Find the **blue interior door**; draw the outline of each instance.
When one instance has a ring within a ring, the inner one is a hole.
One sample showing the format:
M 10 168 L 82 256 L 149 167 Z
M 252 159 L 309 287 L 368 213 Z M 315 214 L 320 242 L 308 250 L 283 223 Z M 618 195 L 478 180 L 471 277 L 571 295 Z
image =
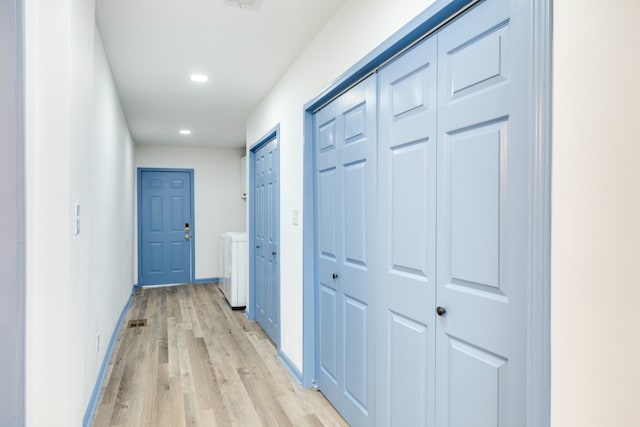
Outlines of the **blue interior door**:
M 255 186 L 254 191 L 255 251 L 255 313 L 256 320 L 273 342 L 279 345 L 279 279 L 278 262 L 279 240 L 279 185 L 278 181 L 279 167 L 277 151 L 279 146 L 275 137 L 255 151 L 254 180 Z
M 185 283 L 191 281 L 191 260 L 192 255 L 191 233 L 193 228 L 192 219 L 192 177 L 190 172 L 184 171 L 149 171 L 143 170 L 140 174 L 140 231 L 141 245 L 140 284 L 147 285 L 178 283 Z
M 316 162 L 316 274 L 316 338 L 316 380 L 319 388 L 350 424 L 357 426 L 372 425 L 375 418 L 374 373 L 375 363 L 374 330 L 375 309 L 374 302 L 374 242 L 376 209 L 376 77 L 372 76 L 347 92 L 316 113 L 314 119 Z
M 529 119 L 531 56 L 529 5 L 521 1 L 495 0 L 483 3 L 442 30 L 438 37 L 439 102 L 438 107 L 438 180 L 437 302 L 441 315 L 437 320 L 437 365 L 436 425 L 446 427 L 526 426 L 527 416 L 527 297 L 531 268 L 528 262 L 531 245 L 532 126 Z
M 376 236 L 379 255 L 378 272 L 375 284 L 377 295 L 377 409 L 378 426 L 433 426 L 435 419 L 435 352 L 436 220 L 436 149 L 437 51 L 436 37 L 431 37 L 381 70 L 379 77 L 379 136 L 378 149 L 379 225 Z

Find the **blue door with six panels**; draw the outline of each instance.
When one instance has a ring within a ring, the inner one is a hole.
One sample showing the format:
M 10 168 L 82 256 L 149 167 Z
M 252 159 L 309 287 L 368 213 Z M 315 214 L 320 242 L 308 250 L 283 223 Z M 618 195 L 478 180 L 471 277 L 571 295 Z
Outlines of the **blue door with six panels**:
M 375 314 L 373 309 L 375 252 L 372 238 L 375 234 L 376 200 L 376 77 L 372 76 L 344 94 L 316 114 L 314 124 L 316 147 L 317 266 L 316 313 L 317 382 L 322 392 L 352 425 L 373 425 L 375 418 L 374 372 L 375 366 L 374 327 Z
M 382 69 L 379 76 L 378 201 L 379 222 L 376 236 L 379 258 L 376 287 L 377 297 L 377 359 L 376 380 L 379 424 L 388 426 L 433 425 L 435 418 L 435 365 L 434 361 L 436 278 L 436 158 L 437 50 L 436 37 L 432 37 Z
M 254 168 L 254 199 L 255 246 L 254 254 L 255 260 L 255 313 L 256 320 L 273 342 L 279 345 L 280 329 L 280 304 L 279 273 L 278 269 L 279 235 L 279 185 L 278 178 L 279 172 L 278 141 L 275 137 L 256 150 L 254 158 L 255 163 Z
M 533 69 L 530 39 L 531 29 L 530 2 L 493 0 L 482 3 L 438 33 L 438 93 L 437 136 L 438 152 L 437 227 L 437 305 L 447 311 L 436 321 L 436 425 L 453 427 L 478 426 L 525 426 L 527 418 L 527 379 L 528 291 L 532 267 L 530 263 L 533 166 L 531 74 Z
M 141 243 L 140 244 L 140 284 L 149 285 L 190 282 L 191 276 L 192 246 L 191 242 L 193 225 L 192 220 L 191 181 L 193 176 L 187 171 L 164 171 L 140 170 L 140 192 L 139 221 Z

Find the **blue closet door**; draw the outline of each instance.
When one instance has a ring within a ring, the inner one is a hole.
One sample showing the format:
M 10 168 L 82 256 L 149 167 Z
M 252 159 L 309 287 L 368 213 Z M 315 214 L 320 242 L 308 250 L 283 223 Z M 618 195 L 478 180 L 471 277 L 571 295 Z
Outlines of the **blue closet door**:
M 191 281 L 191 268 L 192 246 L 190 240 L 192 236 L 192 210 L 191 196 L 192 192 L 191 173 L 179 171 L 148 171 L 142 170 L 140 174 L 141 183 L 140 188 L 141 194 L 140 203 L 141 268 L 140 283 L 146 285 L 177 283 L 184 283 Z
M 436 425 L 444 427 L 468 427 L 525 426 L 527 417 L 527 293 L 530 277 L 529 253 L 531 246 L 532 127 L 530 122 L 531 78 L 530 5 L 523 1 L 491 0 L 481 4 L 442 30 L 438 36 L 438 99 L 437 304 L 443 313 L 437 320 Z
M 377 321 L 377 426 L 433 426 L 435 419 L 435 352 L 436 220 L 436 151 L 437 49 L 436 38 L 432 36 L 381 70 L 379 77 L 379 144 L 378 151 L 379 225 L 376 235 L 376 246 L 380 255 L 376 282 L 378 310 Z
M 255 273 L 255 298 L 256 320 L 273 342 L 279 345 L 279 274 L 278 270 L 279 230 L 278 176 L 279 170 L 277 151 L 277 139 L 275 138 L 266 143 L 255 152 L 255 180 L 255 210 Z
M 317 268 L 316 289 L 317 319 L 316 368 L 317 382 L 320 389 L 350 424 L 358 426 L 374 424 L 374 371 L 375 365 L 374 330 L 375 312 L 374 303 L 374 245 L 376 206 L 376 76 L 367 79 L 338 98 L 314 115 L 316 162 L 316 264 Z

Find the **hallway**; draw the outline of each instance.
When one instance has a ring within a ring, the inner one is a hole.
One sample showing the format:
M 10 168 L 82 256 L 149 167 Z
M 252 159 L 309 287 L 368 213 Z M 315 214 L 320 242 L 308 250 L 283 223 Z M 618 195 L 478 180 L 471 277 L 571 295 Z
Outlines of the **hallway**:
M 216 284 L 206 284 L 142 289 L 136 293 L 119 335 L 108 369 L 93 425 L 94 427 L 113 426 L 346 426 L 345 422 L 320 393 L 301 388 L 278 360 L 275 347 L 256 323 L 247 320 L 242 311 L 232 311 Z M 129 320 L 147 319 L 146 326 L 128 328 Z

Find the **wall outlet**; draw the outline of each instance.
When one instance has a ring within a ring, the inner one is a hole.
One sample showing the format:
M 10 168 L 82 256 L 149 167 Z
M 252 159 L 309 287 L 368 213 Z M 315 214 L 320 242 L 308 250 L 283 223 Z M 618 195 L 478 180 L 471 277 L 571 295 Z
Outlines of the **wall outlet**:
M 97 341 L 96 350 L 98 354 L 100 351 L 100 334 L 98 331 L 97 336 Z
M 293 209 L 292 212 L 292 225 L 296 226 L 299 225 L 299 210 L 297 209 Z

